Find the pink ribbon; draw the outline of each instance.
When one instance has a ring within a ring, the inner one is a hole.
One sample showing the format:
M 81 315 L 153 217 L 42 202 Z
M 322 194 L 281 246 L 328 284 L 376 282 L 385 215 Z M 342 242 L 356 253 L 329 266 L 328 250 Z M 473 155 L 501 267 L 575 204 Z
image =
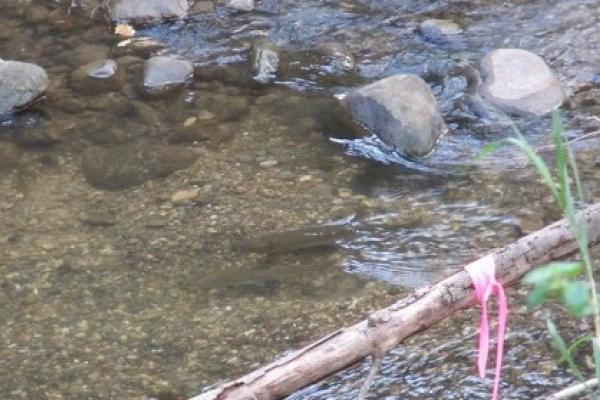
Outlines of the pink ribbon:
M 490 254 L 464 267 L 472 279 L 475 290 L 476 299 L 480 303 L 482 308 L 480 324 L 479 349 L 478 358 L 478 371 L 481 378 L 485 378 L 486 367 L 489 349 L 489 331 L 487 302 L 491 295 L 495 294 L 498 298 L 498 314 L 497 345 L 496 366 L 493 393 L 493 400 L 498 399 L 501 369 L 503 354 L 505 332 L 508 313 L 508 309 L 507 300 L 502 285 L 495 279 L 495 265 L 494 256 Z

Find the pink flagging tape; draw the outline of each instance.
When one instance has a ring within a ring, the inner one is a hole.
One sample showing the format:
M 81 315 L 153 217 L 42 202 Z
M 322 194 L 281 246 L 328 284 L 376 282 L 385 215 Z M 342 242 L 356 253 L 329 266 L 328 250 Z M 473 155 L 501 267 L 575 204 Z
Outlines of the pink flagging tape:
M 506 328 L 508 313 L 508 305 L 504 290 L 501 284 L 495 279 L 495 263 L 494 256 L 490 254 L 464 267 L 472 279 L 475 290 L 476 299 L 480 304 L 482 308 L 480 323 L 479 348 L 478 357 L 478 371 L 481 378 L 485 377 L 486 368 L 489 350 L 489 334 L 488 311 L 487 303 L 491 295 L 496 295 L 498 299 L 497 351 L 493 395 L 493 400 L 498 399 L 501 369 L 503 356 L 505 332 Z

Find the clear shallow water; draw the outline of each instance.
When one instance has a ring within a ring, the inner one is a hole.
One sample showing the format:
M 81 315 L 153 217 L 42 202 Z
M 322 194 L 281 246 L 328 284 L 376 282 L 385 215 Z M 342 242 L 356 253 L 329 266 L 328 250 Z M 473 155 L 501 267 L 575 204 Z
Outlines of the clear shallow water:
M 108 27 L 62 13 L 53 2 L 38 1 L 25 8 L 20 2 L 3 3 L 0 15 L 0 58 L 35 62 L 47 68 L 52 82 L 45 101 L 0 127 L 0 141 L 19 154 L 14 168 L 0 170 L 0 321 L 0 397 L 37 399 L 134 398 L 190 396 L 209 384 L 247 371 L 284 351 L 365 316 L 368 310 L 384 306 L 413 289 L 447 276 L 469 260 L 558 218 L 546 191 L 515 149 L 506 148 L 481 161 L 474 158 L 485 144 L 507 134 L 507 128 L 460 118 L 452 101 L 443 102 L 444 113 L 452 128 L 435 153 L 420 166 L 396 164 L 392 154 L 369 154 L 368 142 L 353 142 L 356 151 L 329 139 L 353 137 L 336 118 L 332 94 L 364 81 L 402 71 L 422 74 L 444 101 L 450 64 L 476 59 L 487 50 L 499 46 L 522 46 L 545 56 L 570 91 L 572 103 L 565 113 L 567 128 L 574 137 L 598 128 L 598 87 L 588 83 L 599 71 L 595 2 L 398 2 L 263 2 L 264 13 L 234 16 L 221 9 L 182 22 L 138 31 L 164 43 L 169 51 L 189 56 L 198 66 L 198 78 L 187 88 L 166 99 L 147 98 L 139 92 L 140 60 L 119 58 L 126 67 L 126 84 L 117 92 L 95 96 L 80 96 L 68 85 L 68 75 L 79 65 L 109 56 L 123 57 Z M 372 398 L 484 398 L 490 388 L 473 377 L 474 340 L 469 335 L 477 317 L 469 312 L 410 340 L 406 347 L 391 356 Z M 197 155 L 197 162 L 164 178 L 114 192 L 89 185 L 82 171 L 82 161 L 92 152 L 134 142 L 140 151 L 159 148 L 166 153 L 163 164 L 176 163 L 187 150 Z M 514 336 L 505 377 L 508 398 L 530 398 L 552 392 L 572 380 L 559 368 L 554 368 L 550 349 L 530 347 L 544 336 L 544 327 L 523 310 L 510 319 Z M 350 218 L 355 236 L 340 241 L 338 248 L 274 255 L 243 252 L 232 246 L 239 239 Z M 247 59 L 254 39 L 269 39 L 280 47 L 283 61 L 276 85 L 253 84 Z M 450 43 L 427 43 L 414 30 L 428 16 L 451 16 L 464 25 L 465 34 Z M 364 374 L 352 370 L 298 395 L 302 398 L 353 398 Z M 598 142 L 589 140 L 577 146 L 590 201 L 598 200 Z M 356 69 L 340 72 L 325 49 L 332 42 L 345 45 L 355 59 Z M 545 144 L 547 119 L 517 121 L 535 145 Z M 179 133 L 187 119 L 205 110 L 212 115 L 190 141 Z M 197 190 L 197 197 L 181 202 L 172 199 L 183 190 Z M 428 351 L 449 342 L 456 351 Z M 131 51 L 134 56 L 147 58 L 147 49 Z M 580 328 L 565 326 L 573 337 Z

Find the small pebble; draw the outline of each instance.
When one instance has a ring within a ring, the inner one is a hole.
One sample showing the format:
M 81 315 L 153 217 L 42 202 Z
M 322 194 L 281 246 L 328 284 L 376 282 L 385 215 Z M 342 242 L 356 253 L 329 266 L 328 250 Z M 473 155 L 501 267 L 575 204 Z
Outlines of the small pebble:
M 194 188 L 192 189 L 182 190 L 174 193 L 171 197 L 171 202 L 178 204 L 187 202 L 197 198 L 200 193 L 200 189 L 198 188 Z
M 279 163 L 275 160 L 266 160 L 268 161 L 263 161 L 259 163 L 260 166 L 266 168 L 268 168 L 276 166 Z

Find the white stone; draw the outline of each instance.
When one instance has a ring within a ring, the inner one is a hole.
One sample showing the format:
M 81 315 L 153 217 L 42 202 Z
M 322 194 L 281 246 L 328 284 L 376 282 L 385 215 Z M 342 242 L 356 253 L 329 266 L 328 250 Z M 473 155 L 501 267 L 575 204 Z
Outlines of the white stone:
M 564 90 L 544 60 L 535 54 L 525 50 L 517 49 L 499 49 L 491 52 L 482 59 L 480 68 L 483 81 L 480 90 L 482 97 L 494 106 L 507 113 L 524 115 L 528 114 L 543 115 L 561 105 L 565 98 Z

